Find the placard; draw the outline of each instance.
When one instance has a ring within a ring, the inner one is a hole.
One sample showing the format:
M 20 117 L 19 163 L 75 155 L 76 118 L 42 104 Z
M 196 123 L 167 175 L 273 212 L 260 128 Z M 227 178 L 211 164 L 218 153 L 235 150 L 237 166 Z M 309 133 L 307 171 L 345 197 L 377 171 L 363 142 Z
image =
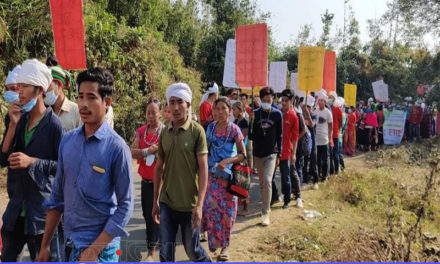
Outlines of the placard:
M 347 107 L 352 106 L 356 106 L 357 88 L 358 87 L 354 84 L 344 84 L 344 96 L 345 104 Z
M 379 80 L 372 83 L 373 90 L 375 98 L 375 99 L 380 101 L 381 102 L 388 102 L 389 100 L 388 90 L 388 86 L 383 80 Z
M 298 96 L 299 98 L 303 97 L 305 98 L 306 93 L 303 91 L 298 90 L 298 73 L 291 73 L 291 80 L 290 85 L 291 83 L 291 88 L 294 92 L 295 96 Z
M 325 51 L 324 47 L 307 47 L 301 46 L 299 50 L 298 73 L 298 89 L 301 91 L 310 91 L 308 92 L 316 91 L 320 91 L 322 88 L 322 82 L 324 63 L 324 57 Z
M 223 86 L 229 88 L 238 88 L 238 86 L 236 82 L 235 81 L 235 64 L 236 46 L 235 39 L 228 39 L 226 45 L 226 51 L 224 67 L 223 81 L 222 82 Z
M 324 65 L 323 84 L 323 88 L 325 89 L 328 94 L 332 91 L 336 91 L 336 55 L 335 51 L 327 51 L 325 52 Z
M 384 110 L 385 120 L 383 127 L 384 144 L 389 145 L 396 145 L 400 144 L 404 134 L 406 117 L 406 112 L 398 110 L 388 111 Z
M 287 76 L 287 61 L 283 61 L 279 62 L 272 62 L 270 63 L 269 72 L 269 85 L 273 88 L 276 93 L 281 93 L 285 88 L 286 90 Z

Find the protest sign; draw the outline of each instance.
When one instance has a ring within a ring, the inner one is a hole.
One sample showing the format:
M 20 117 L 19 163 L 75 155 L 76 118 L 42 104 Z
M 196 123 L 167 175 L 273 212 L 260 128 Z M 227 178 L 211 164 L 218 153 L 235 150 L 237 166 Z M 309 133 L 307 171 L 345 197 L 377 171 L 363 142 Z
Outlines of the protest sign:
M 255 24 L 251 25 L 239 26 L 236 31 L 236 45 L 235 80 L 239 87 L 244 87 L 267 86 L 267 77 L 268 57 L 267 52 L 268 48 L 267 43 L 267 24 Z
M 235 39 L 228 39 L 226 46 L 226 53 L 225 57 L 224 70 L 223 79 L 222 83 L 224 87 L 233 88 L 238 88 L 238 86 L 236 82 L 235 81 L 235 58 L 236 48 Z
M 301 91 L 307 91 L 311 92 L 314 91 L 318 91 L 322 89 L 322 82 L 324 63 L 324 57 L 325 51 L 324 47 L 307 47 L 301 46 L 299 50 L 298 69 L 298 89 Z
M 358 87 L 354 84 L 344 84 L 344 93 L 345 105 L 348 106 L 356 106 L 357 88 Z
M 406 113 L 405 111 L 396 110 L 392 111 L 388 111 L 384 110 L 385 121 L 383 127 L 384 144 L 389 145 L 396 145 L 400 144 L 404 134 L 405 129 Z
M 327 51 L 325 52 L 324 63 L 323 86 L 327 93 L 329 93 L 332 91 L 336 91 L 336 53 L 333 51 Z
M 281 93 L 285 88 L 286 90 L 287 74 L 287 63 L 286 61 L 282 61 L 280 62 L 272 62 L 270 63 L 269 72 L 269 85 L 273 88 L 276 93 Z
M 304 97 L 305 99 L 305 92 L 303 91 L 298 90 L 298 73 L 291 73 L 291 83 L 290 81 L 291 88 L 294 92 L 295 96 L 298 96 L 299 98 Z
M 252 96 L 252 89 L 254 92 L 254 97 L 259 97 L 259 93 L 262 88 L 261 86 L 255 86 L 253 90 L 251 87 L 245 87 L 241 88 L 241 92 L 250 96 L 251 94 Z
M 388 90 L 388 86 L 383 80 L 379 80 L 372 83 L 373 90 L 375 98 L 381 102 L 388 102 L 389 100 Z
M 59 63 L 63 68 L 68 70 L 81 69 L 86 69 L 85 43 L 82 4 L 82 0 L 50 0 L 50 8 L 52 16 L 52 23 L 54 39 L 55 53 Z

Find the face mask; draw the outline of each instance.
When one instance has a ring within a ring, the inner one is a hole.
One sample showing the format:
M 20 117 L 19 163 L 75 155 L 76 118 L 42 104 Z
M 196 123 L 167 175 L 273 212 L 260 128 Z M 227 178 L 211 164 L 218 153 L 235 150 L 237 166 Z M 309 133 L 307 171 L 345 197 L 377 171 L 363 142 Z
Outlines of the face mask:
M 28 103 L 20 107 L 26 112 L 30 112 L 36 104 L 37 100 L 36 96 L 35 98 L 31 99 Z
M 332 105 L 333 104 L 333 100 L 332 99 L 328 99 L 327 101 L 329 105 Z
M 352 113 L 353 112 L 352 109 L 348 109 L 348 113 Z
M 17 92 L 11 91 L 6 91 L 4 95 L 3 96 L 6 102 L 10 104 L 14 102 L 19 100 L 19 96 Z
M 58 97 L 58 94 L 57 96 L 53 90 L 47 93 L 45 98 L 44 99 L 44 103 L 49 106 L 52 106 L 56 101 Z
M 262 103 L 261 106 L 262 109 L 266 110 L 270 110 L 271 108 L 271 104 L 267 103 Z

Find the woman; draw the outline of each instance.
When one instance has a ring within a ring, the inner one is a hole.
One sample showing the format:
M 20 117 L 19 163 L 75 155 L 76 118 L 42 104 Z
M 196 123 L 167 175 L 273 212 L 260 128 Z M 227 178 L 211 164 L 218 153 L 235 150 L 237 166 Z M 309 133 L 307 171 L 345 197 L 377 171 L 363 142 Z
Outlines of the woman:
M 170 108 L 167 102 L 164 108 L 163 114 L 164 124 L 167 125 L 171 122 L 172 118 L 172 113 Z
M 378 143 L 377 136 L 377 131 L 378 125 L 377 116 L 375 112 L 370 108 L 369 107 L 366 111 L 365 123 L 365 127 L 368 132 L 367 133 L 368 138 L 367 147 L 367 151 L 372 150 L 376 150 L 377 144 Z
M 230 242 L 230 235 L 236 218 L 237 208 L 237 197 L 227 191 L 228 180 L 230 176 L 233 164 L 241 162 L 245 157 L 245 149 L 243 141 L 243 136 L 238 126 L 229 121 L 231 107 L 226 97 L 221 97 L 214 102 L 214 107 L 216 115 L 216 121 L 211 123 L 207 129 L 207 143 L 209 152 L 208 159 L 209 174 L 208 187 L 203 208 L 203 230 L 207 230 L 209 249 L 214 253 L 218 248 L 222 248 L 218 257 L 220 261 L 225 261 L 229 259 L 228 249 Z M 235 143 L 238 151 L 237 155 L 234 147 Z
M 148 252 L 147 255 L 147 262 L 152 262 L 155 249 L 158 242 L 158 230 L 159 226 L 153 221 L 152 214 L 154 189 L 154 185 L 153 181 L 154 177 L 154 169 L 156 164 L 155 155 L 158 149 L 159 136 L 164 126 L 160 121 L 161 115 L 161 109 L 159 101 L 154 98 L 147 103 L 146 110 L 146 117 L 147 123 L 136 130 L 136 137 L 133 143 L 131 150 L 133 158 L 137 159 L 139 165 L 138 174 L 142 177 L 141 190 L 141 198 L 143 214 L 146 224 L 146 239 Z
M 232 107 L 232 109 L 233 115 L 235 119 L 234 124 L 238 125 L 243 135 L 244 139 L 244 144 L 246 148 L 248 141 L 248 137 L 247 139 L 249 125 L 244 115 L 246 113 L 242 102 L 236 102 Z M 243 210 L 238 212 L 238 215 L 243 216 L 247 215 L 248 213 L 249 197 L 248 198 L 243 200 L 239 198 L 239 204 L 243 206 Z M 248 152 L 246 152 L 248 157 L 253 154 Z
M 356 143 L 356 124 L 357 120 L 355 111 L 353 106 L 351 107 L 346 109 L 347 113 L 347 126 L 346 131 L 344 135 L 344 146 L 343 151 L 344 149 L 344 154 L 351 156 L 355 155 Z

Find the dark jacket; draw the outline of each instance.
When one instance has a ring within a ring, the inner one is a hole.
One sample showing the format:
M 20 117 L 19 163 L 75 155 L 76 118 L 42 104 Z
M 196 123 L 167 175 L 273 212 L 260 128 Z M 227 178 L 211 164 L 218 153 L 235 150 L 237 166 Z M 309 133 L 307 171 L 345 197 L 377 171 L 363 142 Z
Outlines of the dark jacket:
M 53 112 L 51 108 L 47 108 L 44 116 L 38 125 L 35 129 L 34 134 L 25 148 L 25 132 L 28 113 L 22 115 L 17 125 L 15 135 L 12 146 L 7 153 L 0 152 L 0 164 L 2 167 L 9 166 L 8 158 L 11 153 L 16 152 L 22 152 L 28 156 L 37 158 L 37 161 L 27 169 L 23 170 L 15 170 L 9 169 L 9 177 L 14 177 L 13 184 L 9 193 L 11 196 L 3 217 L 3 228 L 9 231 L 13 231 L 17 219 L 21 212 L 23 203 L 25 210 L 25 234 L 30 235 L 37 235 L 43 233 L 46 219 L 46 211 L 43 206 L 43 201 L 50 199 L 51 186 L 55 176 L 57 165 L 59 144 L 64 133 L 64 129 L 59 119 Z

